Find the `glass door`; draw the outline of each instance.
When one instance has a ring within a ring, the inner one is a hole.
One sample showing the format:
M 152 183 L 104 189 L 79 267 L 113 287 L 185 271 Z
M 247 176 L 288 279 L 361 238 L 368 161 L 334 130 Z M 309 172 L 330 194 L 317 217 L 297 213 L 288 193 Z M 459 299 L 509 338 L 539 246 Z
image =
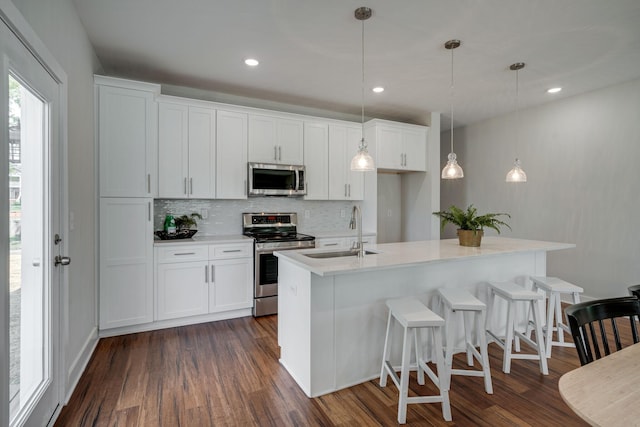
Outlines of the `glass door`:
M 0 346 L 3 359 L 9 361 L 1 366 L 6 370 L 0 378 L 9 378 L 2 393 L 8 401 L 2 403 L 0 425 L 20 426 L 25 425 L 46 425 L 55 411 L 61 399 L 58 383 L 59 373 L 59 293 L 60 271 L 53 259 L 59 254 L 60 208 L 59 156 L 58 119 L 59 110 L 58 84 L 7 27 L 0 20 L 0 52 L 2 60 L 1 121 L 3 147 L 1 176 L 3 181 L 0 204 L 3 236 L 6 240 L 0 245 L 5 264 L 0 271 L 7 285 L 3 290 L 2 306 L 8 307 L 8 312 L 3 311 L 3 341 L 9 345 Z

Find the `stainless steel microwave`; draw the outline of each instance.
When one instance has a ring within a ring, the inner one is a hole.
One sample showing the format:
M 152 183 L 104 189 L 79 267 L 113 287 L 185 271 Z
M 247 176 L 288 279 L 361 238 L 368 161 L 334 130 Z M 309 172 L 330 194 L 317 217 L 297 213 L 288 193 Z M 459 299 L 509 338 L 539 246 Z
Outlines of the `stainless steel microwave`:
M 305 181 L 305 167 L 301 165 L 288 165 L 276 164 L 254 163 L 248 163 L 248 196 L 302 196 L 306 194 Z

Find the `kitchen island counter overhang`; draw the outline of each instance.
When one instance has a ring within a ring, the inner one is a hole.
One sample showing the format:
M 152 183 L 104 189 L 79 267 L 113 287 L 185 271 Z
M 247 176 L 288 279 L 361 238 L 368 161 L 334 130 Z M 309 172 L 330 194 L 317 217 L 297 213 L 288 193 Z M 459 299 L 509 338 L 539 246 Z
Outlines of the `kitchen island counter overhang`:
M 312 258 L 305 255 L 327 251 L 311 250 L 276 253 L 279 264 L 278 343 L 280 347 L 280 362 L 309 397 L 316 397 L 379 377 L 388 312 L 385 303 L 386 299 L 413 296 L 430 307 L 431 294 L 440 287 L 464 288 L 486 302 L 486 283 L 490 281 L 514 281 L 524 285 L 529 276 L 546 276 L 546 252 L 574 248 L 575 244 L 495 237 L 486 237 L 479 248 L 461 247 L 456 239 L 381 244 L 367 247 L 367 251 L 376 252 L 363 257 L 349 256 L 330 258 Z M 506 305 L 498 303 L 490 317 L 495 319 L 506 318 Z M 400 361 L 400 342 L 393 342 L 392 361 Z

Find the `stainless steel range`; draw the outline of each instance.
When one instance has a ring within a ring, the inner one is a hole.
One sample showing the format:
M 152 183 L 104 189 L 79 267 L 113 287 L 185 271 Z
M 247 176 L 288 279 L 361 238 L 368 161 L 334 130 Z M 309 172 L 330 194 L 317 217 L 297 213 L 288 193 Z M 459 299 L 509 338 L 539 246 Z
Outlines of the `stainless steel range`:
M 272 252 L 279 251 L 309 248 L 315 248 L 315 237 L 303 234 L 297 232 L 297 213 L 243 213 L 243 234 L 255 239 L 254 301 L 253 315 L 257 317 L 277 313 L 278 275 L 278 261 Z

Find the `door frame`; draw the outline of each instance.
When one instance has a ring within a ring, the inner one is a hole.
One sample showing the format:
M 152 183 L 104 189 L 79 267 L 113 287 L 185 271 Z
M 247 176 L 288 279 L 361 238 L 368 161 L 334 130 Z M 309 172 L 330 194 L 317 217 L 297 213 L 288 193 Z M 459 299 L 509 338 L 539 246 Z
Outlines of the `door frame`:
M 59 199 L 60 231 L 67 241 L 69 236 L 68 191 L 67 106 L 68 80 L 64 70 L 15 6 L 10 0 L 0 0 L 0 21 L 9 28 L 33 56 L 52 77 L 58 85 L 59 105 L 58 125 L 59 163 Z M 55 347 L 58 351 L 54 356 L 55 363 L 53 367 L 55 377 L 57 379 L 56 390 L 60 404 L 51 419 L 56 418 L 66 400 L 67 377 L 66 370 L 65 345 L 69 342 L 68 331 L 68 298 L 69 272 L 68 268 L 61 268 L 60 273 L 60 282 L 58 312 L 59 341 Z M 8 360 L 3 360 L 0 365 L 0 413 L 9 415 L 9 383 L 8 379 L 9 371 Z M 0 342 L 8 344 L 8 325 L 4 316 L 0 316 Z M 9 302 L 6 290 L 2 289 L 0 293 L 0 311 L 8 313 Z M 7 273 L 3 265 L 0 269 L 1 274 Z M 9 420 L 0 419 L 0 425 Z M 8 253 L 2 250 L 3 256 L 8 257 Z M 63 247 L 68 251 L 70 246 L 67 244 Z

